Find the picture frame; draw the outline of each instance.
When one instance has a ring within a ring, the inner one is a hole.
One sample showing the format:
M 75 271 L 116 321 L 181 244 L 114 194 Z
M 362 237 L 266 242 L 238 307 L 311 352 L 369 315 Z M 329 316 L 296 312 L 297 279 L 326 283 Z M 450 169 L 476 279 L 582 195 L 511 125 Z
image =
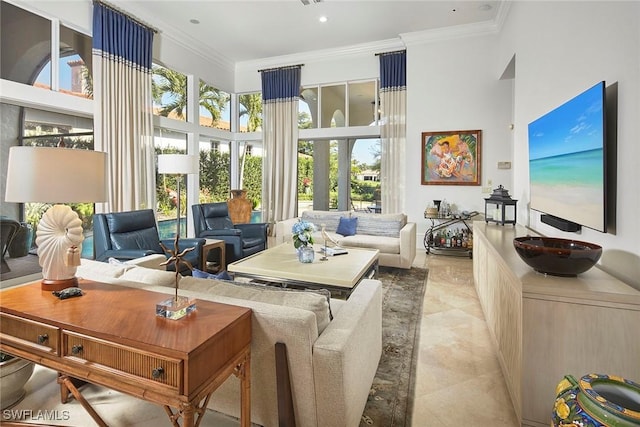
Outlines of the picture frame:
M 481 156 L 482 130 L 454 130 L 452 131 L 422 132 L 421 185 L 481 185 Z

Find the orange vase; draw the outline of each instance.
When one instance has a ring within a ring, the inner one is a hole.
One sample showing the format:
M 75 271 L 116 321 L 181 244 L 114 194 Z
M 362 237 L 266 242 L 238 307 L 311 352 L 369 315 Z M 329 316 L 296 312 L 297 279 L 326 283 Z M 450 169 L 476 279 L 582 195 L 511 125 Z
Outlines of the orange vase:
M 227 201 L 230 219 L 234 224 L 245 223 L 249 223 L 251 219 L 252 205 L 251 201 L 246 198 L 247 191 L 242 189 L 234 189 L 236 190 L 231 190 L 232 198 Z

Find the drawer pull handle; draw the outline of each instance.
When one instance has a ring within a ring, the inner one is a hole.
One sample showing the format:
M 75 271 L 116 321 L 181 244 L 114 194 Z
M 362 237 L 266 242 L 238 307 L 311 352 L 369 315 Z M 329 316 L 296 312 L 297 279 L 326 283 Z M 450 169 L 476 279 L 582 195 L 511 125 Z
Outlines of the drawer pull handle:
M 74 345 L 71 350 L 72 354 L 76 355 L 80 354 L 83 350 L 83 346 L 79 344 L 78 345 Z
M 164 373 L 164 368 L 160 367 L 153 369 L 152 373 L 152 377 L 155 379 L 159 379 Z
M 40 334 L 39 336 L 38 334 L 37 340 L 39 344 L 43 344 L 48 341 L 49 337 L 48 338 L 48 334 Z

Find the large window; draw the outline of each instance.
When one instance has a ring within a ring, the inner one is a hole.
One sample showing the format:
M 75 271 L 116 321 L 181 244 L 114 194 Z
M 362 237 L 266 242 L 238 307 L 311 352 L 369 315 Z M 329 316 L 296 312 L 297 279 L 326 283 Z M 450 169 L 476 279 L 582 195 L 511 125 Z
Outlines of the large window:
M 186 121 L 187 115 L 188 100 L 187 95 L 187 77 L 183 74 L 157 64 L 153 64 L 152 90 L 154 114 L 160 116 L 182 121 Z
M 48 147 L 64 146 L 68 148 L 94 150 L 93 133 L 93 123 L 91 119 L 47 111 L 6 104 L 2 104 L 2 127 L 5 131 L 2 137 L 3 149 L 7 146 L 18 145 Z M 93 258 L 93 248 L 92 239 L 94 204 L 90 203 L 68 204 L 81 217 L 85 238 L 82 247 L 82 258 Z M 21 207 L 21 216 L 9 215 L 14 218 L 19 218 L 30 225 L 35 234 L 40 220 L 46 211 L 52 206 L 48 203 L 24 203 Z M 32 172 L 28 170 L 24 170 L 25 175 Z M 80 175 L 77 179 L 83 179 Z M 36 243 L 31 241 L 29 245 Z
M 53 26 L 51 21 L 5 2 L 0 2 L 1 21 L 1 78 L 46 89 L 51 89 L 71 95 L 89 98 L 93 98 L 92 72 L 92 38 L 63 25 Z M 55 55 L 52 54 L 52 30 L 59 33 L 59 44 L 55 48 Z
M 51 60 L 51 21 L 3 1 L 0 5 L 1 24 L 0 29 L 0 60 L 1 78 L 7 80 L 30 85 L 34 83 L 38 74 Z M 44 83 L 47 87 L 51 87 L 51 80 Z
M 380 139 L 376 138 L 358 139 L 354 141 L 351 153 L 351 190 L 350 195 L 352 207 L 358 210 L 380 211 L 380 168 L 381 150 Z
M 255 93 L 240 94 L 238 97 L 239 129 L 236 131 L 243 132 L 254 132 L 262 130 L 262 96 L 260 92 L 253 92 Z
M 319 91 L 318 87 L 309 87 L 307 88 L 303 88 L 300 95 L 298 119 L 299 121 L 299 129 L 318 128 L 318 103 Z
M 369 81 L 365 82 L 353 82 L 348 84 L 348 126 L 368 126 L 377 122 L 377 105 L 376 86 L 375 81 Z
M 373 124 L 377 124 L 379 104 L 376 80 L 360 81 L 320 86 L 310 86 L 302 88 L 300 95 L 299 110 L 299 129 L 320 128 L 330 128 L 352 126 L 369 126 Z
M 229 197 L 230 193 L 230 146 L 229 142 L 202 135 L 199 142 L 200 171 L 199 180 L 199 184 L 200 190 L 198 200 L 199 203 L 206 203 L 226 201 Z
M 197 122 L 202 126 L 215 128 L 223 130 L 230 131 L 230 94 L 214 87 L 200 80 L 199 85 L 199 116 Z
M 321 127 L 326 128 L 343 127 L 347 125 L 346 118 L 346 85 L 342 84 L 340 85 L 322 86 L 320 89 L 321 98 L 320 119 Z
M 247 197 L 251 202 L 254 213 L 252 216 L 252 222 L 260 222 L 260 216 L 257 211 L 261 208 L 262 200 L 262 163 L 263 158 L 262 141 L 241 142 L 239 143 L 239 157 L 238 178 L 239 188 L 247 191 Z

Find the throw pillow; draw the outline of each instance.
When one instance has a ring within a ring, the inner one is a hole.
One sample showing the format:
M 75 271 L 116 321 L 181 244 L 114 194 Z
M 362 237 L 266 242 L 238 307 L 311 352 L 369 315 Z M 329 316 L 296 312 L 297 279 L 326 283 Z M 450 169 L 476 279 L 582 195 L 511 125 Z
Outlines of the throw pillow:
M 336 233 L 340 234 L 343 236 L 351 236 L 356 234 L 358 218 L 356 217 L 346 218 L 348 217 L 340 217 L 339 224 L 337 228 Z
M 195 268 L 192 271 L 192 276 L 196 278 L 201 278 L 212 279 L 232 281 L 234 279 L 224 270 L 216 274 L 209 273 Z

